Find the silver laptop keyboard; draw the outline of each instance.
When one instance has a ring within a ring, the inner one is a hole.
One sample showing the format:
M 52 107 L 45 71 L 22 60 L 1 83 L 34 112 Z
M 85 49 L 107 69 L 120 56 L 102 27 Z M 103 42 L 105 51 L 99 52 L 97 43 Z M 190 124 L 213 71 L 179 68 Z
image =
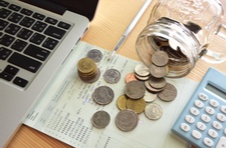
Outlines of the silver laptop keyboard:
M 26 88 L 31 82 L 54 51 L 60 42 L 71 26 L 70 24 L 42 14 L 14 4 L 10 4 L 8 1 L 0 1 L 0 80 L 22 88 Z

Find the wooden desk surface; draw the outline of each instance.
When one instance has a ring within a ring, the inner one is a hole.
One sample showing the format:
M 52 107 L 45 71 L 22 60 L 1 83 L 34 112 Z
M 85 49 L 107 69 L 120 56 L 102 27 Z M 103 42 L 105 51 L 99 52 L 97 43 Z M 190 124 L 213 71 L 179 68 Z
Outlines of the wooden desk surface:
M 88 31 L 82 40 L 105 49 L 109 50 L 113 50 L 120 37 L 128 25 L 134 17 L 142 5 L 145 0 L 100 0 L 99 6 L 96 15 L 94 19 L 91 23 Z M 30 147 L 28 148 L 36 147 L 55 148 L 59 147 L 64 148 L 72 147 L 37 131 L 29 127 L 22 125 L 7 147 L 11 148 Z M 153 0 L 152 4 L 149 7 L 133 30 L 127 38 L 124 43 L 119 50 L 119 54 L 138 60 L 139 59 L 136 53 L 135 46 L 135 42 L 138 35 L 145 26 L 150 14 L 150 12 L 155 1 Z M 214 67 L 222 72 L 226 73 L 226 63 L 215 65 L 208 64 L 201 60 L 199 60 L 196 66 L 193 70 L 187 77 L 192 79 L 196 81 L 200 81 L 202 77 L 210 66 Z M 219 49 L 226 49 L 226 41 L 216 36 L 211 43 L 209 48 L 214 50 Z

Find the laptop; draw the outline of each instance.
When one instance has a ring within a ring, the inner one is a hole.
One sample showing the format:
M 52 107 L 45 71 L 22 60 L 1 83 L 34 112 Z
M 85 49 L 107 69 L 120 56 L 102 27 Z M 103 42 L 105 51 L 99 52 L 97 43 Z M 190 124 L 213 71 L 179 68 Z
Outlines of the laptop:
M 46 89 L 48 84 L 54 76 L 74 47 L 86 31 L 90 22 L 93 18 L 98 4 L 98 0 L 15 0 L 1 0 L 0 3 L 0 147 L 3 147 L 10 139 L 20 126 L 27 112 L 34 102 L 38 100 L 42 92 Z

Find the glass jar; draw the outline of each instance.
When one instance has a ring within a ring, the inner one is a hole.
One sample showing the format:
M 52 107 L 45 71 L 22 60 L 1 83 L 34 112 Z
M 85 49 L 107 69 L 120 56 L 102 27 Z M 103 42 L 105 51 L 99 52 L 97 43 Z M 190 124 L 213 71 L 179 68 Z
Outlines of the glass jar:
M 169 71 L 166 77 L 175 78 L 183 77 L 189 73 L 194 67 L 199 58 L 203 59 L 207 62 L 214 63 L 221 63 L 225 61 L 225 48 L 221 54 L 208 49 L 209 42 L 210 42 L 215 34 L 225 38 L 225 26 L 221 23 L 224 14 L 223 9 L 221 3 L 217 0 L 161 0 L 155 4 L 150 15 L 147 25 L 142 31 L 139 35 L 136 42 L 136 50 L 138 55 L 143 63 L 149 67 L 153 64 L 151 58 L 154 52 L 160 50 L 164 51 L 168 54 L 169 60 L 168 65 Z

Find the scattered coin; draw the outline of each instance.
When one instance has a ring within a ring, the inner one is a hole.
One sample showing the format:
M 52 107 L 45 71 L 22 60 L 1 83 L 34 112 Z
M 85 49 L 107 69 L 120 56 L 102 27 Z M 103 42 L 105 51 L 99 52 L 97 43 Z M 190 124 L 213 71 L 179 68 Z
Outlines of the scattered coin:
M 97 64 L 100 60 L 101 61 L 103 55 L 102 54 L 100 50 L 96 49 L 94 49 L 90 50 L 87 54 L 87 57 L 93 59 Z
M 117 106 L 120 110 L 124 110 L 128 108 L 126 107 L 127 97 L 125 95 L 121 95 L 118 99 L 117 102 Z
M 120 72 L 116 69 L 109 69 L 107 70 L 106 70 L 103 76 L 105 81 L 111 84 L 112 84 L 116 83 L 120 80 L 121 76 Z
M 150 77 L 151 76 L 146 76 L 142 77 L 144 76 L 140 76 L 136 74 L 135 75 L 136 79 L 141 81 L 145 81 L 149 79 Z
M 164 66 L 160 67 L 153 64 L 151 64 L 150 69 L 150 71 L 151 75 L 157 78 L 161 78 L 167 75 L 168 71 L 168 66 Z
M 123 110 L 118 113 L 115 119 L 116 126 L 121 130 L 125 132 L 128 132 L 132 130 L 137 126 L 138 122 L 139 119 L 137 114 L 132 110 L 126 109 L 127 110 Z
M 125 82 L 128 83 L 128 82 L 137 80 L 134 73 L 128 73 L 125 78 Z
M 139 99 L 143 97 L 145 93 L 145 89 L 146 90 L 144 85 L 143 82 L 137 81 L 132 81 L 128 83 L 126 83 L 125 92 L 125 93 L 127 96 L 128 97 L 132 99 Z
M 147 91 L 146 90 L 144 97 L 143 97 L 145 101 L 145 102 L 149 103 L 155 101 L 157 97 L 157 94 L 151 93 Z
M 95 127 L 100 129 L 103 128 L 104 128 L 109 124 L 110 120 L 110 115 L 105 111 L 98 111 L 95 113 L 94 114 L 91 121 L 92 121 L 93 126 L 95 126 Z
M 169 83 L 167 83 L 163 90 L 164 91 L 162 91 L 156 95 L 158 95 L 158 99 L 159 98 L 164 101 L 168 101 L 166 102 L 172 101 L 176 98 L 177 94 L 177 90 L 175 86 Z
M 159 119 L 159 117 L 160 119 L 163 113 L 163 111 L 161 107 L 161 106 L 155 103 L 150 103 L 152 104 L 147 105 L 145 109 L 145 115 L 146 115 L 148 119 L 155 120 Z
M 150 75 L 149 68 L 146 66 L 142 64 L 139 64 L 135 66 L 134 70 L 137 75 L 141 77 L 146 77 Z
M 164 66 L 168 63 L 169 59 L 168 54 L 166 52 L 159 50 L 153 53 L 151 58 L 153 58 L 151 60 L 153 61 L 151 62 L 157 66 Z
M 147 88 L 148 91 L 152 93 L 156 93 L 161 91 L 165 88 L 155 88 L 151 86 L 149 80 L 148 81 L 144 81 L 146 82 L 144 83 L 146 88 Z
M 167 83 L 165 79 L 166 78 L 156 78 L 151 76 L 149 80 L 149 84 L 153 87 L 158 89 L 163 88 L 166 84 Z
M 101 87 L 96 88 L 94 92 L 92 93 L 92 97 L 95 102 L 101 105 L 105 105 L 111 103 L 114 97 L 114 92 L 110 87 L 106 86 L 99 86 Z
M 144 110 L 146 106 L 146 103 L 144 99 L 142 98 L 140 99 L 135 99 L 137 100 L 133 99 L 128 99 L 126 103 L 127 109 L 131 109 L 132 110 L 139 114 L 140 112 L 141 114 Z

